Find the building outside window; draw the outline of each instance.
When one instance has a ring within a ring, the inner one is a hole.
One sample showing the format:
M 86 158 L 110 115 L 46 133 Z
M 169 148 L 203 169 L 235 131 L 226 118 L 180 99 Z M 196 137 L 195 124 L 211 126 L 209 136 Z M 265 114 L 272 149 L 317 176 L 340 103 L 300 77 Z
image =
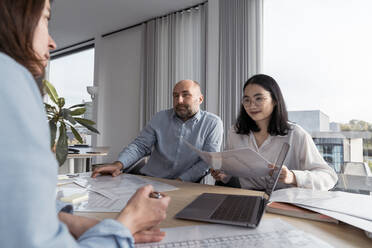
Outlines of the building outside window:
M 341 167 L 343 163 L 344 159 L 344 150 L 343 139 L 339 138 L 313 138 L 315 144 L 319 151 L 322 155 L 326 162 L 333 167 L 336 172 L 341 172 Z
M 317 147 L 324 158 L 338 173 L 343 163 L 348 162 L 362 162 L 369 163 L 372 170 L 372 161 L 371 157 L 372 145 L 363 143 L 371 139 L 372 130 L 358 129 L 352 129 L 347 132 L 339 127 L 357 120 L 372 124 L 372 117 L 368 99 L 371 99 L 372 81 L 372 33 L 367 31 L 372 27 L 372 18 L 370 14 L 372 7 L 372 1 L 366 0 L 353 1 L 347 0 L 264 0 L 263 51 L 263 73 L 273 76 L 277 81 L 282 90 L 290 115 L 290 120 L 296 122 L 311 134 Z

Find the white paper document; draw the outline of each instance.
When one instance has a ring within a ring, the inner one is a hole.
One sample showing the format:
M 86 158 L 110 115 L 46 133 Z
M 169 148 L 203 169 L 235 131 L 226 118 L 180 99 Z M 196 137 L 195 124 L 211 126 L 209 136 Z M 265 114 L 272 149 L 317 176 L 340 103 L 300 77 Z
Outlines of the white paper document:
M 367 220 L 360 218 L 332 211 L 306 206 L 307 205 L 296 204 L 296 205 L 301 207 L 307 209 L 329 216 L 338 220 L 354 226 L 366 231 L 371 232 L 372 232 L 372 221 Z
M 202 151 L 193 146 L 186 141 L 184 141 L 188 146 L 200 156 L 202 160 L 203 160 L 214 169 L 219 169 L 223 170 L 227 174 L 232 176 L 243 177 L 260 177 L 267 176 L 271 169 L 268 168 L 268 165 L 272 163 L 268 161 L 257 152 L 249 148 L 244 148 L 219 152 L 208 152 Z
M 89 212 L 120 212 L 137 189 L 141 187 L 149 184 L 153 185 L 155 191 L 162 192 L 177 190 L 178 188 L 168 184 L 149 179 L 127 174 L 122 174 L 116 177 L 106 176 L 99 176 L 95 178 L 91 178 L 89 174 L 84 173 L 83 175 L 75 178 L 74 180 L 74 184 L 70 184 L 59 187 L 64 196 L 81 191 L 88 191 L 89 193 L 88 201 L 86 201 L 74 206 L 74 211 Z
M 203 225 L 169 228 L 161 229 L 167 233 L 164 240 L 158 243 L 142 244 L 138 244 L 134 247 L 141 248 L 169 248 L 177 247 L 182 248 L 187 247 L 194 248 L 198 247 L 203 248 L 247 248 L 251 247 L 276 248 L 290 248 L 295 247 L 308 248 L 312 247 L 323 248 L 328 248 L 332 246 L 319 239 L 296 228 L 285 222 L 280 219 L 263 219 L 258 228 L 254 229 L 225 225 Z
M 371 212 L 372 206 L 372 197 L 368 196 L 369 195 L 353 194 L 344 192 L 328 191 L 320 191 L 308 189 L 294 187 L 292 188 L 283 189 L 272 192 L 270 201 L 287 202 L 289 203 L 300 204 L 308 206 L 332 211 L 350 215 L 355 217 L 362 218 L 367 220 L 372 221 L 372 216 Z
M 371 212 L 372 206 L 372 197 L 367 195 L 355 194 L 343 192 L 327 191 L 317 191 L 309 189 L 295 188 L 290 188 L 274 191 L 269 201 L 283 202 L 295 204 L 329 216 L 357 227 L 370 232 L 372 231 L 372 216 Z

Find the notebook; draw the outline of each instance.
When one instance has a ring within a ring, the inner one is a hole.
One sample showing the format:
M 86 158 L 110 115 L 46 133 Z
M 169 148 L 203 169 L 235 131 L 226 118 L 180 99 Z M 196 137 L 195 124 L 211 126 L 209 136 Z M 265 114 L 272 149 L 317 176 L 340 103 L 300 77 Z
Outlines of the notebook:
M 265 211 L 266 206 L 279 178 L 280 172 L 289 149 L 289 143 L 284 143 L 275 164 L 275 169 L 268 183 L 268 186 L 264 195 L 260 196 L 234 195 L 222 194 L 204 193 L 198 197 L 181 211 L 174 217 L 181 219 L 203 221 L 217 223 L 236 225 L 254 228 L 258 226 Z

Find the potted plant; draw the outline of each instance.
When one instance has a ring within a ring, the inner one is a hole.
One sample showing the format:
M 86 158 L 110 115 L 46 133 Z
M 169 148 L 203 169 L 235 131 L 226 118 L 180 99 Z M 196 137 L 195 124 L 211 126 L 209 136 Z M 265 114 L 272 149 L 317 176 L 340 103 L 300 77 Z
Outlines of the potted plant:
M 57 160 L 60 166 L 66 161 L 68 153 L 68 142 L 67 129 L 70 128 L 74 136 L 78 141 L 78 142 L 83 143 L 83 139 L 75 127 L 78 123 L 93 132 L 99 134 L 98 130 L 94 128 L 95 122 L 84 118 L 79 117 L 86 112 L 85 104 L 80 104 L 74 105 L 68 108 L 65 108 L 65 100 L 63 97 L 59 97 L 55 88 L 51 83 L 46 80 L 43 80 L 43 84 L 47 94 L 51 100 L 53 105 L 46 103 L 44 103 L 47 115 L 51 136 L 51 146 L 52 150 L 55 150 Z M 56 141 L 57 128 L 59 128 L 59 135 Z

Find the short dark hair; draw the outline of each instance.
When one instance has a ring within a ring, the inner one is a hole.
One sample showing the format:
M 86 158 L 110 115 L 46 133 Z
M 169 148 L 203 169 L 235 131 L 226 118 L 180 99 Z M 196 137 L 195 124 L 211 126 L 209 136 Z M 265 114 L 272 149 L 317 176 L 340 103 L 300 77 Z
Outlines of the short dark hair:
M 27 68 L 35 78 L 40 76 L 37 71 L 43 71 L 44 69 L 42 62 L 36 55 L 33 49 L 33 45 L 34 33 L 42 13 L 46 0 L 0 0 L 0 51 L 11 57 L 16 61 Z
M 290 128 L 288 121 L 288 114 L 284 100 L 280 89 L 276 81 L 271 77 L 267 75 L 261 74 L 257 74 L 248 79 L 244 85 L 243 92 L 248 85 L 253 84 L 259 85 L 269 92 L 275 104 L 270 120 L 269 125 L 267 130 L 269 134 L 274 136 L 279 135 L 287 135 Z M 256 132 L 260 132 L 260 129 L 254 120 L 247 114 L 243 104 L 241 104 L 240 111 L 235 125 L 235 129 L 236 133 L 241 134 L 245 134 L 249 135 L 250 131 Z

